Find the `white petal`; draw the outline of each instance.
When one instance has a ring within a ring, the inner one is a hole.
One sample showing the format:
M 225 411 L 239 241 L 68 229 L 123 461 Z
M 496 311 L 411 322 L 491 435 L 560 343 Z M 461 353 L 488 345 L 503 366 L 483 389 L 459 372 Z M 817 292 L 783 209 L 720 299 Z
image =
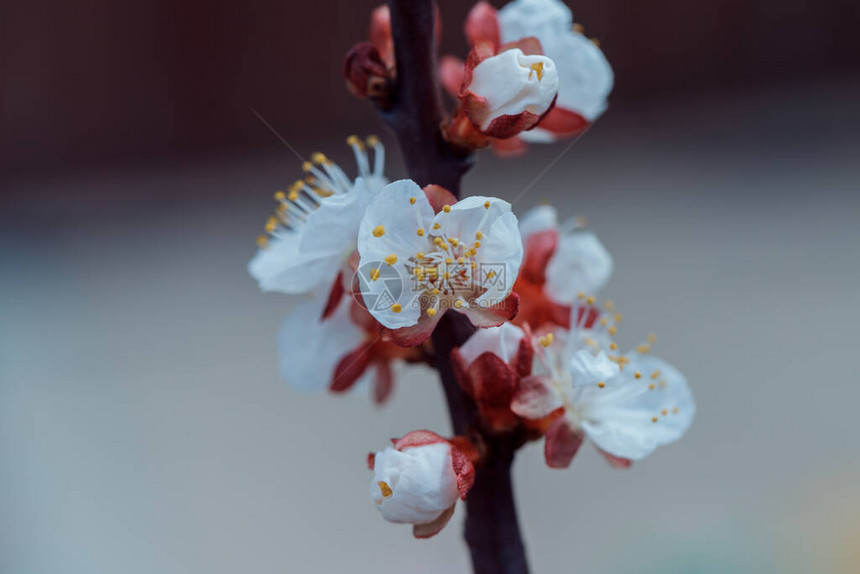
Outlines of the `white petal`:
M 405 449 L 401 452 L 389 447 L 375 455 L 374 468 L 374 477 L 370 487 L 371 498 L 386 520 L 397 523 L 425 524 L 432 521 L 456 502 L 459 495 L 456 483 L 456 476 L 452 468 L 451 447 L 447 442 L 433 444 Z M 384 482 L 391 491 L 390 496 L 384 497 L 379 482 Z
M 546 271 L 547 282 L 545 288 L 548 295 L 559 303 L 572 304 L 579 292 L 594 293 L 604 286 L 612 273 L 613 263 L 611 256 L 593 232 L 582 230 L 574 230 L 560 237 L 557 249 L 549 261 Z
M 359 231 L 358 248 L 360 257 L 359 270 L 360 287 L 369 311 L 384 326 L 393 329 L 416 324 L 421 312 L 419 294 L 414 288 L 412 277 L 405 265 L 418 251 L 427 252 L 432 250 L 428 230 L 433 218 L 433 210 L 420 187 L 410 180 L 400 180 L 386 186 L 367 208 Z M 370 276 L 370 268 L 379 270 L 379 278 L 373 282 Z M 397 259 L 392 264 L 385 262 L 391 255 Z M 418 229 L 424 230 L 424 235 L 418 236 Z
M 573 18 L 571 11 L 561 0 L 516 0 L 505 5 L 498 13 L 498 17 L 502 43 L 512 42 L 528 36 L 537 36 L 540 40 L 542 36 L 563 34 L 571 29 Z
M 482 242 L 482 246 L 478 251 L 478 265 L 485 277 L 488 270 L 498 270 L 495 280 L 490 284 L 485 280 L 483 284 L 488 290 L 477 300 L 479 304 L 486 302 L 491 305 L 497 304 L 505 298 L 510 293 L 518 275 L 523 256 L 523 246 L 519 231 L 516 217 L 511 212 L 507 212 L 497 219 L 486 233 Z
M 539 127 L 532 128 L 533 129 L 521 132 L 518 136 L 528 143 L 548 144 L 556 142 L 558 138 L 556 135 L 549 131 Z
M 673 442 L 682 436 L 690 426 L 695 413 L 695 404 L 687 382 L 683 375 L 670 364 L 650 355 L 632 355 L 631 360 L 617 377 L 606 382 L 606 387 L 602 389 L 596 388 L 580 389 L 579 401 L 585 421 L 581 424 L 588 436 L 598 447 L 618 457 L 634 460 L 644 458 L 658 447 Z M 640 373 L 641 378 L 637 379 L 634 373 Z
M 374 194 L 363 179 L 358 178 L 349 193 L 344 195 L 334 194 L 321 200 L 320 207 L 310 213 L 303 227 L 300 249 L 304 252 L 335 252 L 343 254 L 345 259 L 355 249 L 359 228 L 368 205 Z
M 525 332 L 511 323 L 505 323 L 500 326 L 481 329 L 477 329 L 464 345 L 460 347 L 460 353 L 466 364 L 471 364 L 477 357 L 486 352 L 491 352 L 507 363 L 511 361 L 517 353 Z
M 285 320 L 280 332 L 278 341 L 280 369 L 283 378 L 293 386 L 302 390 L 313 391 L 326 389 L 331 383 L 336 365 L 343 356 L 359 347 L 363 340 L 364 332 L 349 319 L 349 306 L 352 298 L 345 297 L 333 314 L 324 321 L 320 320 L 325 300 L 315 301 L 301 300 L 291 311 Z
M 269 242 L 265 248 L 261 248 L 248 264 L 248 271 L 264 291 L 276 291 L 293 294 L 305 293 L 319 289 L 328 289 L 339 271 L 344 258 L 341 253 L 333 251 L 321 252 L 302 252 L 299 247 L 301 233 L 288 232 L 280 234 Z
M 572 383 L 574 388 L 581 387 L 590 387 L 596 385 L 600 382 L 605 382 L 615 377 L 619 374 L 619 368 L 617 364 L 609 359 L 605 353 L 601 352 L 596 355 L 587 350 L 579 350 L 573 355 L 569 366 L 572 377 Z
M 559 78 L 558 98 L 555 104 L 559 107 L 577 112 L 587 120 L 593 122 L 604 112 L 607 106 L 606 102 L 614 83 L 614 75 L 611 67 L 603 53 L 594 43 L 582 34 L 571 31 L 561 35 L 554 35 L 545 38 L 538 35 L 546 55 L 554 60 Z
M 526 213 L 519 217 L 519 228 L 523 243 L 527 242 L 529 236 L 536 233 L 552 229 L 557 229 L 558 223 L 557 212 L 555 208 L 549 205 L 539 205 L 529 209 Z
M 384 256 L 391 253 L 410 256 L 426 248 L 429 243 L 427 229 L 434 215 L 433 210 L 421 188 L 412 180 L 399 180 L 387 185 L 370 203 L 365 212 L 359 232 L 358 247 L 361 257 L 371 253 Z M 378 237 L 373 235 L 373 231 L 380 226 L 384 227 L 384 233 Z M 417 234 L 417 229 L 425 229 L 424 237 Z M 414 203 L 410 201 L 414 197 Z
M 514 116 L 527 112 L 540 116 L 547 111 L 555 98 L 559 87 L 558 75 L 555 64 L 550 58 L 540 55 L 526 55 L 519 49 L 510 49 L 484 60 L 474 68 L 471 82 L 467 89 L 486 99 L 486 109 L 482 116 L 475 119 L 482 129 L 487 129 L 492 121 L 504 115 Z

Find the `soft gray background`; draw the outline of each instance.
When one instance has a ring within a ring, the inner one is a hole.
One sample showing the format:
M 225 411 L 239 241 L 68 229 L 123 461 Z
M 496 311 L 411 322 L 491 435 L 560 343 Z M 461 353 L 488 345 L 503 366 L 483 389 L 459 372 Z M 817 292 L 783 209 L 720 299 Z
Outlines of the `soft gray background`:
M 299 394 L 279 381 L 276 370 L 275 333 L 293 298 L 260 292 L 243 271 L 276 189 L 297 175 L 299 162 L 273 137 L 269 151 L 239 156 L 8 180 L 0 230 L 0 572 L 12 574 L 370 572 L 468 572 L 459 516 L 432 541 L 412 541 L 409 529 L 382 522 L 369 501 L 365 453 L 416 427 L 448 431 L 440 389 L 428 370 L 402 371 L 392 403 L 377 410 L 361 390 L 344 397 Z M 514 205 L 519 212 L 544 199 L 557 204 L 563 214 L 585 214 L 616 258 L 617 270 L 606 292 L 625 312 L 621 341 L 633 346 L 651 330 L 660 336 L 656 349 L 689 375 L 700 412 L 687 438 L 626 471 L 612 470 L 587 447 L 567 471 L 545 469 L 537 444 L 524 449 L 516 464 L 517 497 L 534 572 L 856 573 L 860 532 L 860 478 L 857 363 L 860 308 L 859 83 L 842 81 L 677 101 L 611 112 Z M 465 190 L 513 199 L 564 149 L 559 146 L 535 149 L 526 159 L 503 162 L 484 153 Z M 352 169 L 343 139 L 303 139 L 285 127 L 284 134 L 305 155 L 320 147 Z M 389 176 L 403 175 L 393 145 Z

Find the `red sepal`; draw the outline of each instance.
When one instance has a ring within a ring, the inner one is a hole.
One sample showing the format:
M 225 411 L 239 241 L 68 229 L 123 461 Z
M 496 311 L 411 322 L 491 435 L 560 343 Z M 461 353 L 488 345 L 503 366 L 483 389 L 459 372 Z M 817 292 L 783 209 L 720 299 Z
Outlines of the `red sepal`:
M 424 187 L 423 190 L 431 206 L 437 215 L 442 210 L 445 205 L 454 205 L 457 201 L 456 197 L 449 191 L 443 187 L 433 184 L 431 184 Z
M 389 361 L 382 360 L 375 363 L 376 369 L 374 391 L 374 400 L 377 405 L 383 405 L 390 397 L 394 387 L 392 369 Z
M 364 372 L 370 364 L 373 356 L 370 352 L 373 343 L 366 343 L 342 357 L 336 366 L 330 386 L 329 390 L 336 393 L 343 392 L 351 388 Z
M 328 318 L 337 308 L 345 291 L 343 284 L 343 274 L 341 271 L 336 278 L 333 284 L 328 297 L 325 307 L 324 307 L 321 319 L 324 320 Z
M 417 524 L 413 525 L 413 536 L 418 539 L 426 539 L 435 535 L 445 527 L 453 514 L 456 505 L 453 505 L 441 513 L 436 519 L 429 523 L 423 524 Z
M 571 428 L 567 421 L 563 418 L 558 418 L 548 429 L 545 436 L 545 457 L 547 465 L 552 468 L 567 468 L 570 464 L 574 456 L 583 442 L 583 437 L 581 433 Z
M 556 106 L 540 121 L 539 127 L 548 131 L 559 137 L 574 137 L 582 133 L 591 126 L 590 122 L 577 112 Z
M 494 353 L 486 352 L 477 357 L 469 366 L 467 370 L 467 375 L 472 391 L 472 395 L 478 407 L 479 412 L 488 427 L 495 431 L 503 431 L 512 429 L 518 422 L 518 417 L 509 409 L 518 384 L 518 377 L 512 368 Z
M 375 453 L 371 452 L 370 452 L 367 456 L 366 462 L 369 470 L 373 471 L 375 467 Z
M 497 10 L 485 0 L 482 0 L 475 4 L 468 14 L 464 26 L 464 32 L 467 39 L 472 45 L 478 42 L 488 42 L 497 48 L 500 44 L 500 33 L 497 15 Z
M 603 450 L 596 446 L 597 451 L 602 455 L 613 468 L 626 469 L 632 467 L 632 460 L 618 457 L 607 452 Z
M 451 448 L 452 467 L 455 473 L 457 482 L 457 486 L 461 500 L 465 500 L 468 492 L 474 484 L 475 476 L 475 469 L 473 464 L 469 457 L 452 443 Z
M 516 292 L 511 292 L 501 303 L 487 307 L 474 306 L 476 307 L 463 308 L 459 311 L 467 316 L 474 326 L 481 328 L 486 328 L 499 326 L 508 321 L 512 320 L 518 313 L 520 302 L 520 297 Z
M 381 327 L 381 335 L 384 341 L 389 341 L 403 347 L 414 347 L 426 341 L 431 335 L 444 312 L 439 312 L 435 317 L 431 318 L 425 315 L 421 316 L 417 324 L 412 326 L 395 329 L 389 329 Z
M 448 443 L 448 440 L 429 430 L 416 430 L 408 433 L 399 439 L 391 439 L 395 449 L 401 451 L 405 448 L 411 448 L 444 442 Z

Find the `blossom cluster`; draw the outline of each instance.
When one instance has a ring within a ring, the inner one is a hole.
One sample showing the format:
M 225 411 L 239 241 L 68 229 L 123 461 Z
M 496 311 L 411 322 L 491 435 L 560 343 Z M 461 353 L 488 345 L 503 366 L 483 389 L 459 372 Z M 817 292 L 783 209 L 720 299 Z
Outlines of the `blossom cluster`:
M 390 182 L 385 174 L 385 149 L 377 137 L 349 139 L 359 172 L 355 179 L 320 152 L 302 165 L 305 176 L 275 195 L 276 209 L 267 221 L 248 269 L 263 290 L 311 296 L 312 302 L 298 305 L 287 317 L 278 339 L 282 375 L 296 387 L 341 392 L 370 381 L 378 404 L 392 396 L 395 373 L 405 365 L 451 363 L 458 385 L 476 407 L 473 436 L 446 438 L 427 430 L 412 431 L 367 459 L 372 472 L 371 499 L 387 521 L 412 524 L 416 538 L 432 537 L 448 522 L 458 499 L 466 499 L 482 457 L 481 437 L 515 434 L 527 441 L 543 440 L 546 464 L 553 468 L 566 468 L 587 438 L 614 467 L 627 467 L 683 435 L 691 423 L 696 409 L 686 379 L 674 366 L 650 353 L 656 338 L 649 336 L 631 350 L 622 352 L 616 339 L 622 318 L 609 300 L 599 305 L 596 296 L 612 275 L 613 259 L 581 217 L 561 222 L 554 207 L 540 205 L 517 217 L 508 201 L 487 195 L 459 199 L 439 185 L 420 186 L 409 178 Z M 613 74 L 600 49 L 573 24 L 570 10 L 560 0 L 516 0 L 498 11 L 481 1 L 471 10 L 464 29 L 472 48 L 465 62 L 446 56 L 439 66 L 439 80 L 458 101 L 444 132 L 452 146 L 473 149 L 491 145 L 503 154 L 523 149 L 525 142 L 547 142 L 581 133 L 605 110 Z M 388 9 L 382 7 L 373 12 L 370 41 L 351 50 L 344 68 L 351 91 L 385 109 L 396 70 Z M 445 357 L 432 336 L 450 312 L 471 323 L 473 333 Z

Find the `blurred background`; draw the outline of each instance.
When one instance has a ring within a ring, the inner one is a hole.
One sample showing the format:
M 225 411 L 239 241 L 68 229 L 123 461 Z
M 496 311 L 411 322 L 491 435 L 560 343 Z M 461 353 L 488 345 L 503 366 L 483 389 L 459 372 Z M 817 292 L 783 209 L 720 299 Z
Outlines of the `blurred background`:
M 388 145 L 388 177 L 405 176 L 395 144 L 368 106 L 346 94 L 340 74 L 342 55 L 365 36 L 371 2 L 31 1 L 0 5 L 0 571 L 5 574 L 199 572 L 469 572 L 459 516 L 437 538 L 418 543 L 407 529 L 382 522 L 369 501 L 365 453 L 414 428 L 449 429 L 441 392 L 430 370 L 402 370 L 392 403 L 378 410 L 360 388 L 348 396 L 302 395 L 278 380 L 275 336 L 295 298 L 261 293 L 244 270 L 272 204 L 271 193 L 297 178 L 300 163 L 279 137 L 306 156 L 320 149 L 352 171 L 346 135 L 378 133 Z M 514 469 L 522 523 L 534 572 L 668 573 L 857 573 L 860 569 L 860 424 L 857 419 L 860 304 L 860 8 L 845 0 L 580 1 L 572 5 L 575 19 L 599 40 L 617 74 L 610 110 L 577 144 L 533 148 L 525 158 L 502 161 L 484 152 L 463 189 L 513 200 L 518 213 L 541 201 L 553 201 L 564 215 L 585 214 L 615 258 L 616 272 L 606 291 L 626 315 L 620 341 L 633 346 L 649 331 L 659 335 L 656 351 L 679 366 L 693 384 L 700 412 L 687 438 L 622 473 L 585 448 L 566 472 L 544 467 L 539 444 L 524 449 Z M 460 26 L 471 3 L 442 0 L 443 51 L 466 55 Z

